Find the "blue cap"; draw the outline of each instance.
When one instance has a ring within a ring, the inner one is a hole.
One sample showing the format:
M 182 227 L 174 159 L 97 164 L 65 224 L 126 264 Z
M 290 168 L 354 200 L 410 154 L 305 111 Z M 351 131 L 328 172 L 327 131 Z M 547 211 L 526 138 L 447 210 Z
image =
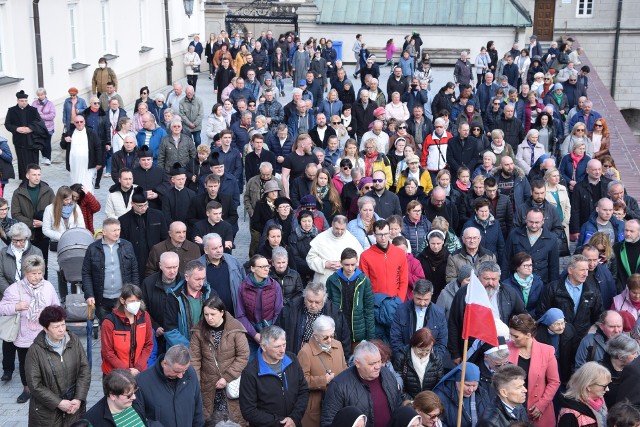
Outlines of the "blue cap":
M 565 318 L 563 311 L 557 308 L 550 308 L 539 318 L 538 323 L 544 324 L 544 325 L 548 326 L 561 319 Z

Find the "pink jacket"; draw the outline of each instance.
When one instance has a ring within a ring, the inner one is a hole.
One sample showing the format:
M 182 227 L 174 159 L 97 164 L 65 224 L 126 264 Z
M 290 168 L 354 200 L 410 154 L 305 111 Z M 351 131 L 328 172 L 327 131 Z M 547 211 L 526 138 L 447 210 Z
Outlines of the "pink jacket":
M 629 295 L 629 291 L 626 287 L 620 294 L 616 295 L 613 299 L 613 303 L 611 309 L 618 311 L 626 311 L 630 313 L 637 321 L 638 318 L 639 310 L 634 307 L 630 300 Z
M 20 301 L 31 302 L 31 297 L 27 287 L 31 285 L 23 278 L 21 281 L 14 283 L 7 288 L 0 303 L 0 315 L 6 316 L 16 314 L 15 306 Z M 20 311 L 20 329 L 14 345 L 19 348 L 26 348 L 30 347 L 36 337 L 43 328 L 37 321 L 31 323 L 27 318 L 28 309 Z M 55 289 L 50 282 L 43 280 L 43 293 L 46 306 L 53 305 L 61 305 Z
M 549 345 L 540 343 L 533 338 L 532 351 L 527 381 L 527 399 L 528 409 L 535 406 L 542 412 L 542 416 L 536 421 L 532 421 L 534 425 L 541 427 L 555 426 L 556 422 L 554 408 L 552 401 L 556 392 L 560 386 L 560 382 L 557 363 L 555 356 L 553 347 Z M 508 361 L 517 366 L 518 360 L 518 348 L 515 347 L 512 342 L 508 343 L 510 353 Z
M 32 106 L 38 110 L 40 116 L 45 123 L 46 127 L 49 132 L 54 131 L 54 121 L 56 114 L 55 105 L 46 97 L 44 104 L 40 103 L 39 99 L 37 99 L 32 102 Z
M 393 42 L 385 47 L 386 53 L 386 59 L 390 59 L 394 57 L 393 56 L 394 53 L 399 51 L 399 48 L 396 48 L 396 47 Z
M 407 296 L 406 300 L 409 300 L 413 298 L 413 287 L 416 281 L 420 279 L 424 279 L 425 275 L 422 266 L 418 260 L 410 253 L 407 254 L 408 270 L 408 283 Z

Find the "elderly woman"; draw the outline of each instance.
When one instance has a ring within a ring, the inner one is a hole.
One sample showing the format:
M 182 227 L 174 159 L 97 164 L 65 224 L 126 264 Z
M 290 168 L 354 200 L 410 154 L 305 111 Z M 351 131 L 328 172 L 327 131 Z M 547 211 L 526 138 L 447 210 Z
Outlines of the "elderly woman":
M 525 174 L 528 174 L 540 156 L 546 153 L 543 145 L 538 141 L 539 137 L 539 132 L 535 129 L 530 129 L 527 133 L 525 140 L 520 144 L 518 146 L 516 157 L 516 164 L 524 170 Z
M 164 112 L 168 107 L 165 101 L 165 95 L 159 93 L 154 96 L 153 102 L 149 102 L 149 111 L 155 116 L 156 123 L 160 124 L 163 120 L 164 116 Z
M 192 44 L 188 48 L 188 52 L 184 54 L 183 60 L 183 64 L 185 68 L 185 73 L 187 77 L 187 85 L 193 86 L 195 92 L 200 68 L 201 61 L 200 56 L 195 52 L 195 48 Z
M 634 319 L 638 320 L 640 313 L 640 274 L 635 273 L 628 277 L 625 289 L 619 294 L 614 297 L 611 309 L 621 313 L 626 312 L 632 315 Z
M 9 214 L 9 209 L 10 209 L 8 200 L 0 197 L 0 240 L 4 243 L 3 247 L 7 245 L 11 242 L 11 238 L 8 236 L 8 232 L 12 226 L 18 222 L 17 220 L 10 217 Z
M 588 362 L 579 368 L 570 378 L 567 391 L 561 396 L 559 404 L 558 427 L 590 426 L 605 427 L 606 423 L 607 408 L 604 400 L 604 396 L 611 381 L 611 374 L 606 368 L 596 362 Z
M 395 371 L 401 374 L 404 386 L 403 395 L 403 400 L 412 399 L 420 392 L 433 389 L 443 376 L 444 374 L 442 361 L 440 357 L 433 349 L 435 342 L 435 338 L 429 328 L 424 327 L 419 329 L 413 334 L 407 347 L 401 351 L 396 352 L 393 357 L 393 364 Z
M 511 146 L 511 145 L 506 143 L 504 139 L 504 132 L 500 129 L 494 129 L 491 133 L 491 142 L 489 150 L 495 154 L 496 158 L 496 164 L 500 164 L 502 156 L 508 156 L 515 160 L 515 155 Z
M 536 308 L 545 287 L 539 275 L 533 273 L 533 260 L 531 256 L 524 252 L 517 252 L 511 259 L 509 264 L 511 276 L 502 282 L 505 286 L 511 287 L 522 299 L 529 314 L 535 318 L 542 313 L 536 313 Z
M 16 281 L 5 290 L 0 305 L 0 315 L 5 316 L 18 315 L 20 320 L 18 335 L 13 343 L 18 353 L 20 375 L 23 386 L 23 393 L 17 398 L 17 403 L 26 403 L 30 397 L 30 389 L 27 384 L 27 377 L 25 373 L 25 361 L 29 348 L 42 328 L 38 321 L 40 314 L 45 307 L 52 305 L 59 305 L 59 300 L 53 285 L 42 278 L 46 267 L 43 257 L 36 255 L 30 255 L 22 259 L 22 269 L 23 275 L 22 279 Z
M 449 252 L 451 254 L 458 250 L 462 248 L 462 244 L 460 240 L 456 235 L 454 231 L 450 230 L 449 221 L 448 223 L 447 219 L 441 216 L 436 216 L 432 221 L 432 229 L 436 229 L 442 231 L 446 237 L 445 242 L 445 246 Z
M 58 289 L 63 302 L 68 293 L 67 282 L 57 262 L 57 245 L 60 238 L 65 231 L 71 228 L 85 228 L 85 224 L 81 209 L 73 199 L 73 193 L 69 186 L 62 186 L 58 189 L 54 202 L 46 207 L 43 216 L 42 233 L 50 239 L 48 259 L 48 267 L 57 273 L 58 277 Z
M 482 156 L 482 163 L 477 166 L 473 171 L 472 178 L 480 176 L 487 178 L 493 175 L 494 168 L 496 164 L 496 155 L 491 151 L 485 151 Z
M 546 191 L 545 200 L 556 208 L 559 217 L 565 230 L 568 239 L 569 234 L 569 223 L 571 211 L 571 203 L 567 189 L 564 185 L 560 184 L 561 176 L 560 171 L 555 168 L 551 168 L 546 171 L 544 176 Z
M 555 425 L 555 415 L 552 401 L 560 385 L 557 361 L 554 355 L 554 347 L 538 342 L 534 337 L 536 330 L 536 321 L 528 314 L 520 314 L 511 318 L 509 322 L 510 336 L 511 340 L 508 344 L 510 353 L 509 360 L 512 364 L 520 366 L 527 374 L 525 381 L 525 388 L 536 391 L 528 394 L 526 405 L 528 417 L 534 425 L 542 427 Z
M 397 193 L 403 187 L 408 178 L 412 178 L 418 181 L 423 190 L 427 195 L 433 189 L 433 185 L 429 171 L 421 167 L 420 162 L 420 158 L 414 154 L 408 156 L 404 159 L 408 167 L 401 172 L 397 184 Z
M 539 318 L 535 338 L 540 343 L 550 345 L 554 348 L 554 352 L 558 365 L 561 384 L 565 386 L 571 375 L 575 362 L 575 357 L 580 340 L 572 324 L 565 322 L 565 315 L 559 308 L 551 308 Z
M 421 416 L 422 426 L 427 427 L 442 427 L 443 425 L 441 420 L 444 416 L 444 407 L 437 395 L 434 392 L 426 390 L 419 393 L 414 397 L 412 405 L 416 412 Z
M 386 120 L 393 118 L 397 120 L 405 121 L 409 119 L 410 115 L 406 103 L 401 102 L 401 96 L 399 92 L 393 92 L 391 95 L 391 99 L 389 103 L 384 107 Z
M 136 133 L 144 128 L 143 119 L 145 114 L 149 111 L 149 107 L 146 102 L 142 102 L 137 105 L 136 111 L 134 114 L 132 125 L 132 130 Z
M 319 427 L 322 401 L 327 388 L 332 380 L 343 371 L 347 369 L 344 352 L 340 341 L 335 338 L 335 322 L 330 316 L 321 315 L 312 322 L 312 335 L 307 344 L 303 346 L 298 354 L 298 358 L 306 380 L 309 385 L 309 398 L 306 411 L 302 421 L 302 427 Z
M 376 241 L 374 234 L 373 227 L 374 222 L 381 219 L 374 211 L 376 203 L 372 197 L 366 196 L 362 196 L 357 200 L 358 209 L 358 213 L 357 217 L 349 222 L 347 226 L 348 231 L 355 236 L 364 249 L 371 247 Z
M 586 148 L 585 142 L 580 141 L 573 144 L 571 153 L 564 155 L 558 168 L 562 177 L 569 187 L 568 189 L 571 194 L 576 184 L 584 179 L 587 175 L 586 171 L 588 162 L 592 159 L 589 155 L 585 154 Z
M 479 418 L 492 404 L 490 397 L 484 388 L 479 388 L 480 372 L 478 366 L 467 361 L 465 375 L 463 379 L 462 374 L 462 367 L 460 364 L 442 378 L 433 390 L 439 398 L 444 406 L 443 417 L 448 422 L 447 426 L 454 426 L 458 411 L 460 389 L 463 388 L 463 408 L 462 417 L 460 424 L 461 427 L 472 427 L 476 424 L 472 421 Z M 471 406 L 474 401 L 475 405 Z
M 429 201 L 429 199 L 422 186 L 421 187 L 417 180 L 411 177 L 408 177 L 405 182 L 403 186 L 398 188 L 398 197 L 400 202 L 401 210 L 406 211 L 408 203 L 414 200 L 420 202 L 421 205 L 425 206 Z
M 84 418 L 94 426 L 115 425 L 119 425 L 124 419 L 132 425 L 146 425 L 147 420 L 144 408 L 141 404 L 141 400 L 138 400 L 136 394 L 138 389 L 135 377 L 129 370 L 121 369 L 117 369 L 112 371 L 102 379 L 102 384 L 104 395 L 95 405 L 88 410 Z
M 314 224 L 314 217 L 312 212 L 308 210 L 302 210 L 298 215 L 297 221 L 298 225 L 290 235 L 288 241 L 288 249 L 295 263 L 294 267 L 299 274 L 305 284 L 312 280 L 314 273 L 310 268 L 306 260 L 306 256 L 311 247 L 311 241 L 317 236 L 318 231 Z
M 142 290 L 136 285 L 128 284 L 123 287 L 117 304 L 113 311 L 104 318 L 101 328 L 101 345 L 102 367 L 103 374 L 107 375 L 114 369 L 127 369 L 135 376 L 147 368 L 147 363 L 153 349 L 154 343 L 152 335 L 153 333 L 150 315 L 146 311 L 146 307 L 142 301 L 143 295 Z
M 407 205 L 405 210 L 406 214 L 403 218 L 402 233 L 409 241 L 412 254 L 417 257 L 424 249 L 427 245 L 427 240 L 426 238 L 431 229 L 431 223 L 423 214 L 423 206 L 418 200 L 412 200 Z
M 497 259 L 503 259 L 505 243 L 500 224 L 495 218 L 491 212 L 491 201 L 484 198 L 477 198 L 474 203 L 475 215 L 468 219 L 464 225 L 463 230 L 470 227 L 476 228 L 480 233 L 481 238 L 480 245 L 485 249 L 496 255 Z
M 39 332 L 36 336 L 26 356 L 27 383 L 32 395 L 29 407 L 29 426 L 44 426 L 61 427 L 70 425 L 84 416 L 86 402 L 91 380 L 91 372 L 84 348 L 78 337 L 66 329 L 66 311 L 56 304 L 42 308 L 37 319 Z
M 566 136 L 564 140 L 560 146 L 560 155 L 564 156 L 572 152 L 572 148 L 574 147 L 576 143 L 581 142 L 585 143 L 585 151 L 588 156 L 592 158 L 594 155 L 594 148 L 593 143 L 588 137 L 586 133 L 586 125 L 582 122 L 577 122 L 573 127 L 570 133 Z
M 449 252 L 444 245 L 445 241 L 445 235 L 442 231 L 434 229 L 429 232 L 426 237 L 427 244 L 422 251 L 416 258 L 420 262 L 426 279 L 430 281 L 433 285 L 433 291 L 432 300 L 436 301 L 439 295 L 446 285 L 446 267 L 449 256 Z
M 203 411 L 206 418 L 218 412 L 228 413 L 231 421 L 239 423 L 243 421 L 240 411 L 238 399 L 228 399 L 225 392 L 225 388 L 227 384 L 239 378 L 249 359 L 249 349 L 245 327 L 228 312 L 223 302 L 218 296 L 214 295 L 203 304 L 202 318 L 194 330 L 191 338 L 190 351 L 192 356 L 191 363 L 200 381 L 201 389 L 208 392 L 203 393 Z
M 622 380 L 622 374 L 624 367 L 628 365 L 638 357 L 640 352 L 640 346 L 636 340 L 630 336 L 625 334 L 621 334 L 609 339 L 605 345 L 605 358 L 601 361 L 601 365 L 608 369 L 611 375 L 611 382 L 604 397 L 606 405 L 611 408 L 618 400 L 622 400 L 618 398 L 618 388 Z

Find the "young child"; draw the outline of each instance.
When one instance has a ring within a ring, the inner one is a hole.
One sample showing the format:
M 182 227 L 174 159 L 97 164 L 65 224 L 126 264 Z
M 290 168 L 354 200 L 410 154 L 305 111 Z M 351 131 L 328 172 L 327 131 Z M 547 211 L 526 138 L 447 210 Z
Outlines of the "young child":
M 392 67 L 394 66 L 393 55 L 400 50 L 394 45 L 394 41 L 393 39 L 389 39 L 386 44 L 385 51 L 386 49 L 386 61 L 384 65 L 382 66 L 388 66 Z

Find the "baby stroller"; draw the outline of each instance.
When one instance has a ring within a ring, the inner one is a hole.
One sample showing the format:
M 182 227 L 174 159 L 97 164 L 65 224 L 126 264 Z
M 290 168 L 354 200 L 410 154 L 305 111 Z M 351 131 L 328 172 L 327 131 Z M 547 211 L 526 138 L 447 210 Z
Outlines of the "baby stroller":
M 59 267 L 65 279 L 73 286 L 82 287 L 82 267 L 85 254 L 89 245 L 94 242 L 93 234 L 85 228 L 72 228 L 65 231 L 60 238 L 58 242 L 57 254 Z M 93 329 L 94 315 L 94 308 L 87 305 L 82 292 L 69 294 L 66 298 L 65 305 L 65 309 L 67 313 L 67 324 L 71 326 L 83 326 L 86 322 L 87 336 L 87 354 L 90 365 L 91 363 L 91 337 L 97 340 L 98 332 L 98 328 Z

